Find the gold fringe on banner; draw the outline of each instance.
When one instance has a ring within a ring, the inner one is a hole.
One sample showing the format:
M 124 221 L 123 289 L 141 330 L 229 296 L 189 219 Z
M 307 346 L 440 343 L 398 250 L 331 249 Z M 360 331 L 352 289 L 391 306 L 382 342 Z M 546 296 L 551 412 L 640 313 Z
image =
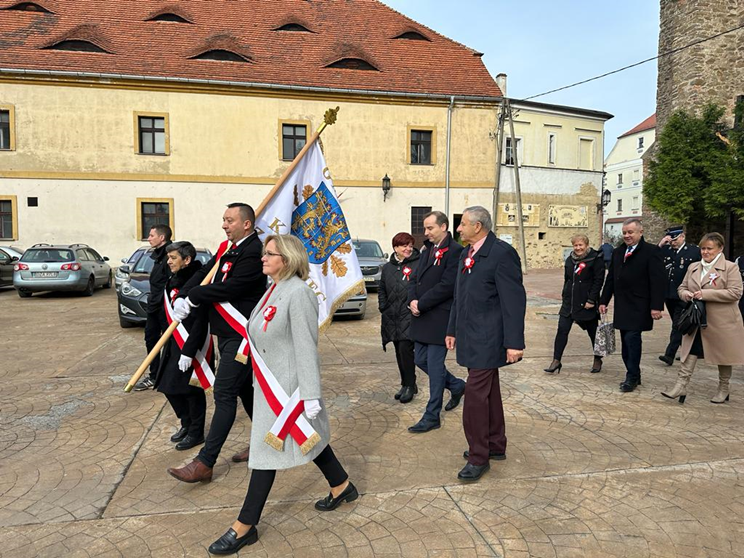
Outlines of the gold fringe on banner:
M 244 355 L 241 353 L 237 353 L 234 359 L 242 364 L 247 364 L 248 362 L 248 357 Z
M 364 291 L 364 280 L 361 280 L 348 289 L 332 304 L 330 312 L 326 319 L 319 325 L 319 333 L 324 333 L 326 329 L 330 326 L 335 312 L 350 298 Z
M 321 440 L 320 435 L 316 432 L 311 436 L 300 446 L 300 450 L 302 451 L 303 455 L 307 455 Z
M 283 451 L 284 441 L 279 438 L 274 434 L 272 432 L 268 432 L 263 441 L 273 448 L 278 451 Z

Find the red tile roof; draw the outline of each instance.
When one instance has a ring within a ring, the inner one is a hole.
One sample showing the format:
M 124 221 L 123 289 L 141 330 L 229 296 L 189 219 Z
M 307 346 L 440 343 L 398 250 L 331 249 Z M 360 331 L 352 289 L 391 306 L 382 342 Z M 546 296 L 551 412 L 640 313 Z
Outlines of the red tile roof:
M 630 130 L 617 137 L 620 138 L 648 130 L 656 128 L 656 114 L 653 114 L 642 122 Z
M 27 12 L 7 9 L 21 0 L 0 0 L 0 68 L 95 73 L 210 80 L 438 95 L 500 96 L 501 92 L 481 60 L 481 54 L 433 31 L 375 0 L 155 0 L 32 0 L 53 13 Z M 47 48 L 63 40 L 88 40 L 111 53 L 59 51 Z M 250 61 L 246 62 L 195 60 L 191 58 L 213 48 L 231 50 Z M 364 59 L 378 70 L 333 69 L 325 67 L 346 57 Z M 194 23 L 145 21 L 169 10 Z M 286 23 L 299 23 L 313 32 L 274 31 Z M 416 31 L 430 40 L 394 39 L 407 31 Z

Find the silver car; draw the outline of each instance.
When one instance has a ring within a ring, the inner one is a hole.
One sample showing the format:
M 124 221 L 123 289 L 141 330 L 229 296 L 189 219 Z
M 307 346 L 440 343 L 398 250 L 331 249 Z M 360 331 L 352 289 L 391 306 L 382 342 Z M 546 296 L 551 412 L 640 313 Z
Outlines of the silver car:
M 381 279 L 381 268 L 387 262 L 388 254 L 383 252 L 378 242 L 374 240 L 360 239 L 354 239 L 352 243 L 356 253 L 364 279 L 366 287 L 368 291 L 378 291 Z
M 31 297 L 34 292 L 51 291 L 78 291 L 87 296 L 91 296 L 98 285 L 109 289 L 113 283 L 113 275 L 107 259 L 85 244 L 60 245 L 36 244 L 26 251 L 14 267 L 13 284 L 21 298 Z

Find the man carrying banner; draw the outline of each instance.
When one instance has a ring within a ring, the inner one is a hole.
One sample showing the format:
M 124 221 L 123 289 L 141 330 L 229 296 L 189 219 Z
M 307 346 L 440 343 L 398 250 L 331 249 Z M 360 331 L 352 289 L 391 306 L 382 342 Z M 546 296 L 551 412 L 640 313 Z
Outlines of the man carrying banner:
M 220 361 L 214 387 L 215 409 L 206 443 L 194 460 L 183 468 L 168 468 L 168 473 L 181 481 L 190 483 L 212 480 L 212 470 L 235 419 L 239 396 L 248 415 L 252 417 L 253 389 L 246 329 L 248 317 L 266 290 L 266 278 L 262 271 L 261 255 L 262 247 L 254 228 L 255 214 L 252 207 L 243 203 L 231 203 L 225 210 L 222 227 L 227 237 L 214 258 L 188 281 L 179 294 L 174 306 L 174 315 L 178 321 L 183 321 L 193 309 L 203 304 L 208 305 L 210 326 L 213 334 L 217 336 Z M 200 283 L 217 261 L 221 264 L 210 284 L 201 286 Z M 248 461 L 247 450 L 233 456 L 233 461 Z

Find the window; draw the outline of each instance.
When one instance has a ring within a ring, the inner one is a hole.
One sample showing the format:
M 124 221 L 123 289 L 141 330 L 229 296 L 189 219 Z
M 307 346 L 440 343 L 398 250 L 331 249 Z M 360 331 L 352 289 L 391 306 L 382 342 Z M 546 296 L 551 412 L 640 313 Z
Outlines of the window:
M 193 23 L 182 16 L 171 12 L 164 12 L 148 19 L 145 21 L 160 21 L 164 22 L 185 23 Z
M 618 185 L 622 185 L 623 183 L 623 174 L 621 173 L 620 172 L 617 176 L 617 183 Z
M 433 132 L 429 130 L 410 130 L 410 163 L 417 165 L 427 165 L 432 164 L 432 136 Z
M 557 139 L 556 134 L 552 133 L 548 133 L 548 164 L 552 165 L 556 165 L 556 143 Z
M 90 248 L 88 248 L 84 251 L 87 253 L 88 257 L 91 261 L 102 262 L 104 261 L 102 257 L 94 250 Z
M 642 149 L 644 146 L 644 139 L 643 137 L 639 137 L 638 140 L 638 149 Z
M 14 204 L 12 199 L 6 199 L 0 199 L 0 238 L 14 240 L 16 239 L 14 232 L 15 228 L 15 217 Z
M 274 29 L 274 31 L 283 31 L 298 32 L 302 32 L 311 33 L 311 31 L 307 28 L 301 24 L 297 23 L 288 23 Z
M 411 206 L 411 235 L 414 236 L 416 246 L 421 246 L 425 239 L 423 221 L 425 215 L 432 211 L 432 206 Z
M 170 155 L 169 123 L 167 114 L 161 113 L 135 113 L 135 127 L 136 131 L 135 146 L 135 152 L 139 154 L 148 155 Z
M 620 212 L 623 210 L 623 201 L 622 199 L 618 199 L 617 202 L 617 211 Z
M 326 68 L 343 69 L 370 71 L 380 71 L 375 66 L 365 60 L 358 58 L 344 58 L 342 59 L 327 65 Z
M 93 42 L 86 40 L 70 39 L 68 40 L 64 40 L 47 47 L 44 49 L 79 52 L 100 53 L 105 53 L 109 54 L 111 53 Z
M 250 59 L 237 53 L 223 49 L 214 49 L 192 57 L 192 59 L 201 60 L 226 61 L 244 63 L 249 63 Z
M 83 249 L 77 249 L 75 252 L 77 260 L 82 262 L 83 261 L 92 261 L 92 259 L 87 252 Z
M 174 231 L 173 198 L 137 198 L 137 232 L 139 239 L 146 240 L 152 227 L 158 224 L 167 224 Z
M 283 160 L 293 160 L 299 153 L 305 145 L 307 140 L 307 124 L 282 123 L 282 144 L 281 151 Z
M 580 138 L 579 145 L 579 168 L 583 170 L 594 170 L 594 140 L 591 138 Z
M 633 183 L 634 185 L 638 185 L 638 183 L 640 180 L 640 170 L 637 169 L 633 171 Z
M 427 41 L 431 42 L 427 37 L 420 33 L 416 31 L 407 31 L 393 38 L 398 39 L 405 39 L 410 40 Z
M 44 13 L 53 13 L 45 8 L 35 3 L 31 2 L 22 2 L 3 9 L 9 10 L 22 11 Z
M 7 151 L 15 150 L 14 118 L 14 107 L 11 105 L 0 105 L 0 150 Z
M 632 209 L 634 210 L 638 210 L 639 208 L 639 196 L 634 196 L 633 198 Z
M 512 147 L 512 137 L 505 137 L 505 147 L 504 160 L 506 165 L 514 166 L 514 153 Z M 522 161 L 523 145 L 522 138 L 516 136 L 516 143 L 517 149 L 516 153 L 518 165 L 522 165 Z
M 27 206 L 30 207 L 38 207 L 38 197 L 27 197 Z

